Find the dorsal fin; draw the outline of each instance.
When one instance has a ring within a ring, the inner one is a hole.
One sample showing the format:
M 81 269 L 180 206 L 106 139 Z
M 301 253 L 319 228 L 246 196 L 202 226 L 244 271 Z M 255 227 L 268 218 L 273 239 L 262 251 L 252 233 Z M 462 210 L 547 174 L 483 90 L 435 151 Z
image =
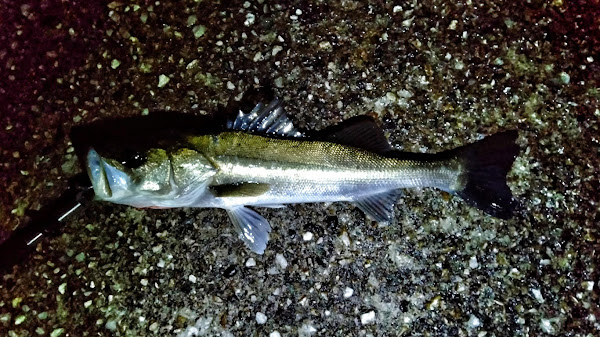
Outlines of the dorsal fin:
M 301 137 L 304 135 L 296 129 L 291 121 L 286 115 L 281 102 L 276 98 L 266 106 L 261 103 L 257 104 L 250 113 L 245 114 L 240 110 L 238 115 L 234 121 L 229 121 L 227 125 L 229 129 L 234 130 L 265 134 L 266 135 L 272 135 L 284 137 Z
M 337 125 L 331 127 L 324 130 L 323 134 L 327 140 L 343 145 L 359 148 L 377 153 L 383 153 L 391 150 L 389 143 L 384 135 L 382 130 L 370 116 L 362 115 L 348 119 Z

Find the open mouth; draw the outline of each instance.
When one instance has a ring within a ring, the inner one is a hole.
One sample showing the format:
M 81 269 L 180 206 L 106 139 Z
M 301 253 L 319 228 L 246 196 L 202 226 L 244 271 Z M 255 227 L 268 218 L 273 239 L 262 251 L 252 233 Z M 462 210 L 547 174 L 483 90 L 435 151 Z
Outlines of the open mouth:
M 103 199 L 109 198 L 113 195 L 108 181 L 106 172 L 105 167 L 105 163 L 101 156 L 93 149 L 90 149 L 87 155 L 87 166 L 88 174 L 92 183 L 95 194 L 99 197 Z
M 130 174 L 127 169 L 120 164 L 111 159 L 107 159 L 98 154 L 94 149 L 90 149 L 87 155 L 87 167 L 89 176 L 92 182 L 93 187 L 96 194 L 99 198 L 112 201 L 126 197 L 130 195 L 131 181 Z

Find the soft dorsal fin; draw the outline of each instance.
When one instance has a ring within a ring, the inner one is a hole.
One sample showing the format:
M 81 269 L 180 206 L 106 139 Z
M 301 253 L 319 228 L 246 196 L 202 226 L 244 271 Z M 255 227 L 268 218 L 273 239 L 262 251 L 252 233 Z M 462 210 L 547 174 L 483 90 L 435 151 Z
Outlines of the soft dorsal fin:
M 394 207 L 396 203 L 402 194 L 401 189 L 396 189 L 355 199 L 354 202 L 362 211 L 371 217 L 376 221 L 381 222 L 388 222 L 393 219 Z
M 384 135 L 382 130 L 371 117 L 364 115 L 351 118 L 339 124 L 325 130 L 323 132 L 327 140 L 343 145 L 359 148 L 377 153 L 383 153 L 391 150 L 389 143 Z
M 251 132 L 284 137 L 301 137 L 304 135 L 296 129 L 291 121 L 286 115 L 281 102 L 276 98 L 266 106 L 261 103 L 257 104 L 250 113 L 245 114 L 240 110 L 238 115 L 234 121 L 230 121 L 227 125 L 229 129 L 241 131 Z

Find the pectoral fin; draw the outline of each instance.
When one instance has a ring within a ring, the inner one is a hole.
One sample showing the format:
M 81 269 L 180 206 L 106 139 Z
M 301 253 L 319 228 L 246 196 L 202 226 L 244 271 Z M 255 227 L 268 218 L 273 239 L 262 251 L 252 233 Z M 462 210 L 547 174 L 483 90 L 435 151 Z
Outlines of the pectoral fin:
M 354 202 L 362 211 L 371 217 L 376 221 L 381 222 L 388 222 L 393 219 L 394 207 L 397 201 L 402 194 L 402 190 L 396 189 L 398 190 L 392 190 L 355 199 Z
M 246 207 L 241 206 L 233 208 L 227 209 L 227 213 L 240 237 L 247 247 L 257 254 L 263 254 L 268 241 L 271 228 L 267 220 L 254 211 Z
M 269 191 L 270 186 L 269 184 L 259 183 L 241 183 L 239 184 L 231 184 L 215 185 L 210 187 L 211 191 L 215 197 L 252 197 L 259 196 Z

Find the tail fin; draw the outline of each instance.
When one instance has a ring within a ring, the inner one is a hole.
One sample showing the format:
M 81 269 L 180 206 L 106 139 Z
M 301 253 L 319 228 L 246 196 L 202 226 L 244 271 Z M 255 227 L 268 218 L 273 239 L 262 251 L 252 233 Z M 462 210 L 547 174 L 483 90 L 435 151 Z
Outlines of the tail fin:
M 517 204 L 506 182 L 506 176 L 519 152 L 519 147 L 514 143 L 518 135 L 516 129 L 488 136 L 482 140 L 451 151 L 453 155 L 462 160 L 464 169 L 460 179 L 463 183 L 464 189 L 455 191 L 459 195 L 468 203 L 495 217 L 506 219 L 511 218 Z

